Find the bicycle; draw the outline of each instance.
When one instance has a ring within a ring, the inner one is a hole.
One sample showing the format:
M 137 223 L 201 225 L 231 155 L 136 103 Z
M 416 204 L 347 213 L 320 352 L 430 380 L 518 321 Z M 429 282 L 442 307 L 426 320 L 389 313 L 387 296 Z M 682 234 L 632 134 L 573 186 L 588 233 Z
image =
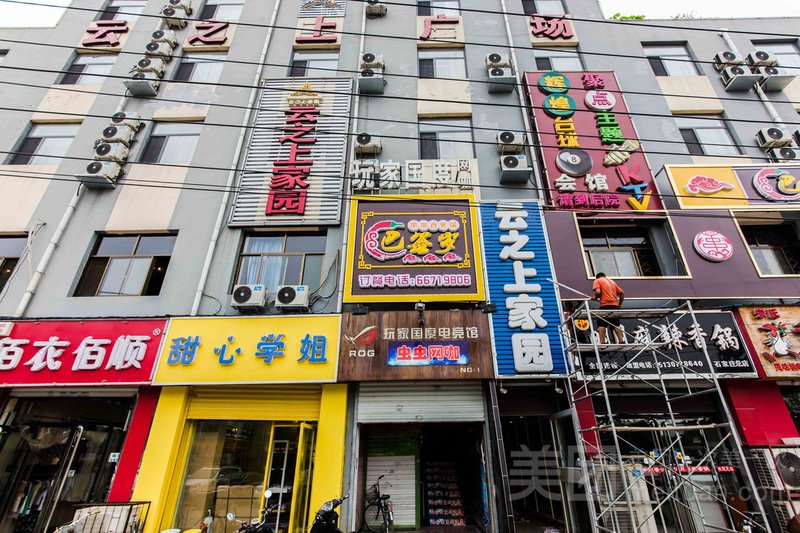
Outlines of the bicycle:
M 359 531 L 367 531 L 373 533 L 394 533 L 393 511 L 389 495 L 380 494 L 380 481 L 385 475 L 381 475 L 372 486 L 367 489 L 365 497 L 368 504 L 364 510 L 363 516 L 362 527 Z

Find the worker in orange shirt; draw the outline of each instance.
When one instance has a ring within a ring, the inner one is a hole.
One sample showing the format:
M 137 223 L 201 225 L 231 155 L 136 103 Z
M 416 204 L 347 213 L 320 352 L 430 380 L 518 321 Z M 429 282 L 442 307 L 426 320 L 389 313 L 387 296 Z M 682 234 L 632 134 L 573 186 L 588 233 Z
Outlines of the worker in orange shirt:
M 624 292 L 618 284 L 611 279 L 606 277 L 605 273 L 599 271 L 593 284 L 594 300 L 599 300 L 601 310 L 612 309 L 619 309 L 624 301 Z M 606 324 L 610 324 L 613 328 L 614 334 L 618 343 L 624 343 L 624 338 L 623 333 L 620 327 L 620 319 L 617 317 L 602 317 L 597 320 L 596 326 L 601 344 L 606 344 Z

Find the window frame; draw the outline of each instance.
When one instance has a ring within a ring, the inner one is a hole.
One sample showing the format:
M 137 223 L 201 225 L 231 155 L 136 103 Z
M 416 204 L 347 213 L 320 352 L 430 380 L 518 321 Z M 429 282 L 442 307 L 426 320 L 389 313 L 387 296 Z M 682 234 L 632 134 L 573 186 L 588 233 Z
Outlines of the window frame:
M 450 16 L 460 16 L 460 0 L 417 0 L 417 16 L 424 17 L 434 17 L 442 14 Z M 451 6 L 447 7 L 443 6 L 440 4 L 455 4 L 455 8 Z
M 691 274 L 688 263 L 681 247 L 679 239 L 669 218 L 648 218 L 595 224 L 587 222 L 581 223 L 573 212 L 573 219 L 579 242 L 587 280 L 594 280 L 596 274 L 593 264 L 589 257 L 589 250 L 584 242 L 585 238 L 581 228 L 592 229 L 623 229 L 645 227 L 646 235 L 653 256 L 653 260 L 660 272 L 656 275 L 646 275 L 628 276 L 611 274 L 607 269 L 602 271 L 615 279 L 647 280 L 658 279 L 691 279 Z M 676 260 L 676 270 L 683 273 L 670 274 L 666 273 L 663 254 L 659 254 L 656 243 L 653 239 L 653 227 L 658 228 L 669 241 L 671 259 Z M 626 248 L 618 245 L 619 250 Z
M 92 246 L 91 252 L 86 260 L 71 296 L 76 297 L 127 297 L 160 296 L 166 275 L 174 253 L 174 247 L 177 240 L 178 232 L 166 232 L 118 233 L 98 233 Z M 122 279 L 122 289 L 128 283 L 132 263 L 138 259 L 149 259 L 146 273 L 142 279 L 138 294 L 126 293 L 101 294 L 112 264 L 115 260 L 122 261 L 129 260 L 128 265 Z M 104 239 L 109 238 L 132 238 L 136 240 L 131 252 L 127 254 L 110 254 L 98 255 Z M 144 237 L 172 237 L 173 241 L 168 254 L 160 253 L 153 253 L 139 254 L 139 248 Z M 91 279 L 95 265 L 102 267 L 102 274 L 98 277 L 96 286 L 86 285 L 95 281 Z M 150 287 L 154 273 L 159 267 L 163 267 L 161 278 L 156 287 Z
M 662 43 L 646 42 L 642 44 L 644 55 L 656 77 L 695 76 L 702 76 L 703 74 L 695 59 L 688 44 L 684 42 L 668 42 Z M 664 53 L 652 54 L 647 52 L 659 49 L 681 49 L 682 54 L 665 54 Z M 670 73 L 670 65 L 678 65 L 673 68 L 677 68 L 685 66 L 693 71 L 693 74 L 685 73 Z
M 292 78 L 315 77 L 334 77 L 338 76 L 339 58 L 338 52 L 334 51 L 327 52 L 323 51 L 307 51 L 295 50 L 292 54 L 287 76 Z M 309 62 L 314 60 L 329 63 L 334 63 L 333 69 L 329 66 L 318 66 L 310 67 Z M 309 74 L 309 68 L 314 70 L 318 69 L 322 71 L 318 73 Z M 302 72 L 295 72 L 302 67 Z
M 742 148 L 733 130 L 728 127 L 728 122 L 723 114 L 717 115 L 673 115 L 679 133 L 690 156 L 707 157 L 735 157 L 743 154 Z M 710 147 L 715 149 L 724 147 L 729 145 L 716 142 L 705 142 L 697 133 L 704 130 L 724 132 L 730 142 L 730 146 L 735 152 L 729 153 L 718 150 L 718 153 L 709 153 L 706 147 Z M 691 121 L 695 122 L 694 126 L 688 127 Z
M 266 265 L 265 257 L 302 257 L 302 264 L 298 277 L 300 284 L 304 284 L 307 265 L 307 256 L 321 257 L 320 270 L 320 279 L 316 286 L 308 284 L 310 294 L 319 291 L 325 280 L 325 261 L 327 245 L 328 231 L 274 232 L 264 232 L 250 231 L 243 233 L 237 256 L 231 287 L 231 293 L 235 286 L 243 284 L 250 285 L 264 284 L 267 292 L 271 294 L 276 291 L 276 287 L 267 286 L 267 279 L 262 276 L 262 270 Z M 282 236 L 283 240 L 280 252 L 246 252 L 245 248 L 249 238 L 273 238 Z M 321 250 L 286 252 L 287 241 L 294 237 L 314 237 L 323 239 L 323 246 Z M 259 257 L 255 281 L 247 279 L 242 280 L 242 267 L 247 257 Z M 278 285 L 286 285 L 286 264 Z
M 545 2 L 552 3 L 558 3 L 562 8 L 557 12 L 543 12 L 540 5 L 541 0 L 522 0 L 523 13 L 527 16 L 538 15 L 552 17 L 556 17 L 563 16 L 568 14 L 565 7 L 563 0 L 544 0 Z
M 24 234 L 9 234 L 5 235 L 0 235 L 0 249 L 5 248 L 8 241 L 17 240 L 22 241 L 16 245 L 21 247 L 16 255 L 12 255 L 4 251 L 0 251 L 0 295 L 4 292 L 16 271 L 27 251 L 28 241 L 28 236 Z
M 468 80 L 468 69 L 464 49 L 418 49 L 418 75 L 419 79 L 439 79 Z M 436 71 L 444 68 L 440 66 L 437 70 L 437 64 L 444 61 L 451 61 L 455 62 L 460 60 L 463 67 L 463 76 L 438 76 Z M 423 61 L 431 62 L 426 64 L 425 70 L 429 68 L 432 75 L 427 75 L 427 72 L 423 73 Z M 445 57 L 450 54 L 458 54 L 458 57 Z
M 143 163 L 177 165 L 189 165 L 195 154 L 204 122 L 200 121 L 172 122 L 170 121 L 154 121 L 150 127 L 150 131 L 139 158 L 139 162 Z M 195 137 L 192 149 L 192 154 L 188 161 L 164 159 L 164 154 L 170 152 L 168 151 L 170 140 L 177 137 Z M 179 127 L 179 126 L 190 127 L 192 131 L 187 132 L 169 133 L 162 133 L 158 131 L 159 129 L 166 130 Z
M 539 49 L 535 50 L 534 64 L 536 65 L 536 70 L 546 71 L 569 72 L 581 72 L 585 70 L 584 64 L 577 46 L 576 48 L 567 50 Z M 578 68 L 565 68 L 553 63 L 554 59 L 563 59 L 576 60 L 578 64 Z
M 13 153 L 8 155 L 7 164 L 12 165 L 43 164 L 59 164 L 59 162 L 49 162 L 48 159 L 59 159 L 65 156 L 69 150 L 81 124 L 80 122 L 60 123 L 30 123 L 24 135 L 18 143 Z M 38 152 L 42 148 L 43 142 L 47 139 L 65 139 L 67 138 L 71 139 L 70 143 L 65 147 L 61 153 L 49 154 L 45 154 Z M 62 128 L 69 127 L 75 128 L 72 135 L 56 135 L 34 136 L 38 129 L 44 129 L 48 127 Z M 37 162 L 37 158 L 46 160 Z
M 133 22 L 138 19 L 146 6 L 147 0 L 108 0 L 103 10 L 97 20 L 125 20 L 129 22 Z M 133 6 L 130 4 L 142 4 L 139 6 Z M 120 11 L 124 13 L 120 16 Z
M 764 272 L 760 266 L 758 260 L 753 252 L 753 247 L 759 247 L 758 242 L 754 245 L 748 237 L 746 228 L 773 228 L 776 226 L 783 226 L 788 228 L 788 230 L 794 233 L 796 245 L 798 256 L 800 256 L 800 231 L 789 222 L 778 219 L 770 223 L 747 223 L 748 212 L 734 213 L 734 220 L 738 231 L 753 265 L 759 277 L 764 278 L 796 278 L 800 277 L 800 268 L 794 273 L 787 273 L 773 274 Z M 758 212 L 757 215 L 762 218 L 768 215 L 768 212 Z M 791 247 L 780 247 L 787 261 L 789 260 L 785 255 L 784 248 L 793 248 Z M 775 248 L 769 245 L 770 250 Z
M 202 8 L 198 11 L 198 19 L 203 20 L 213 19 L 217 21 L 232 22 L 240 20 L 242 11 L 245 4 L 245 0 L 206 0 L 203 4 Z M 238 12 L 235 18 L 222 18 L 216 14 L 219 10 L 220 6 L 239 6 Z M 214 7 L 213 13 L 210 13 L 209 7 Z
M 114 66 L 119 54 L 106 54 L 75 54 L 72 60 L 59 82 L 62 85 L 74 85 L 90 83 L 97 83 L 84 81 L 83 78 L 91 78 L 95 77 L 104 78 L 110 73 Z M 102 72 L 96 73 L 87 73 L 86 69 L 94 65 L 103 65 L 109 67 Z M 110 62 L 101 62 L 86 61 L 90 59 L 105 59 L 110 58 Z M 104 79 L 98 83 L 103 83 Z
M 0 49 L 0 64 L 2 64 L 8 55 L 9 51 L 9 49 Z
M 473 126 L 471 117 L 466 117 L 462 118 L 442 118 L 418 119 L 418 154 L 420 160 L 457 159 L 475 159 L 475 143 Z M 453 143 L 457 143 L 458 147 L 466 143 L 469 147 L 471 155 L 466 156 L 442 157 L 441 153 L 442 151 L 439 143 L 443 141 Z M 463 129 L 469 133 L 469 141 L 456 140 L 452 139 L 442 139 L 438 136 L 444 132 L 459 132 Z M 437 157 L 425 157 L 425 152 L 431 149 L 430 144 L 426 147 L 424 143 L 429 143 L 432 141 L 436 142 L 435 149 Z M 468 129 L 464 126 L 468 125 Z
M 214 85 L 219 81 L 227 59 L 227 52 L 186 52 L 182 56 L 174 74 L 173 81 L 181 83 L 190 83 Z M 217 64 L 219 67 L 215 80 L 196 80 L 191 78 L 197 71 L 196 64 Z M 185 76 L 187 70 L 189 70 L 188 76 Z M 185 67 L 192 66 L 190 70 Z M 210 59 L 215 57 L 220 59 Z
M 800 47 L 797 40 L 771 40 L 767 41 L 750 41 L 756 50 L 764 50 L 770 52 L 777 60 L 777 66 L 781 68 L 788 69 L 790 74 L 800 75 Z M 781 62 L 781 56 L 791 56 L 795 59 L 790 66 Z M 791 53 L 779 52 L 775 52 L 773 48 L 777 46 L 788 47 L 792 49 Z

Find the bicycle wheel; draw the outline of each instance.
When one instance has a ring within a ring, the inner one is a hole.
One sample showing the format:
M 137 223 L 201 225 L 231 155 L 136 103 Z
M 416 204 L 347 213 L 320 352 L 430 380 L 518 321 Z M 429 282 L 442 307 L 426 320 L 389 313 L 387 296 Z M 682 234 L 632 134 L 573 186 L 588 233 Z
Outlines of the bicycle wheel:
M 393 533 L 394 531 L 393 513 L 389 511 L 388 507 L 389 503 L 387 501 L 386 504 L 382 509 L 384 515 L 385 533 Z
M 363 518 L 363 530 L 373 533 L 385 533 L 384 522 L 381 506 L 377 503 L 371 503 L 364 509 Z

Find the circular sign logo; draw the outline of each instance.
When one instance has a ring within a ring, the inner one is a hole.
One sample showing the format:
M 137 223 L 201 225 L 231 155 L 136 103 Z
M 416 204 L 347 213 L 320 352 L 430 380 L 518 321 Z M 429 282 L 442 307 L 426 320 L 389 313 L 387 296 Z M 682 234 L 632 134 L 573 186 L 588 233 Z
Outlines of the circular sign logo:
M 614 96 L 611 92 L 604 90 L 591 90 L 586 93 L 585 100 L 586 106 L 593 110 L 606 112 L 612 110 L 616 104 L 616 100 Z
M 560 93 L 566 93 L 570 87 L 570 81 L 565 75 L 557 72 L 549 72 L 540 76 L 538 82 L 538 86 L 541 91 L 547 94 Z
M 573 98 L 565 94 L 551 94 L 544 99 L 543 106 L 544 112 L 550 116 L 556 118 L 566 118 L 571 117 L 575 112 L 577 107 Z
M 574 149 L 561 149 L 556 157 L 556 165 L 559 170 L 568 175 L 574 177 L 578 177 L 586 175 L 592 169 L 593 163 L 590 154 L 584 150 Z
M 574 323 L 578 330 L 582 331 L 586 331 L 589 330 L 589 323 L 587 319 L 575 319 Z
M 753 187 L 764 199 L 771 201 L 795 201 L 800 199 L 800 179 L 792 175 L 787 171 L 779 168 L 763 168 L 753 176 Z
M 733 245 L 730 239 L 721 233 L 711 230 L 706 230 L 698 233 L 694 238 L 693 242 L 696 252 L 704 259 L 714 262 L 722 262 L 728 260 L 733 254 L 734 250 Z

